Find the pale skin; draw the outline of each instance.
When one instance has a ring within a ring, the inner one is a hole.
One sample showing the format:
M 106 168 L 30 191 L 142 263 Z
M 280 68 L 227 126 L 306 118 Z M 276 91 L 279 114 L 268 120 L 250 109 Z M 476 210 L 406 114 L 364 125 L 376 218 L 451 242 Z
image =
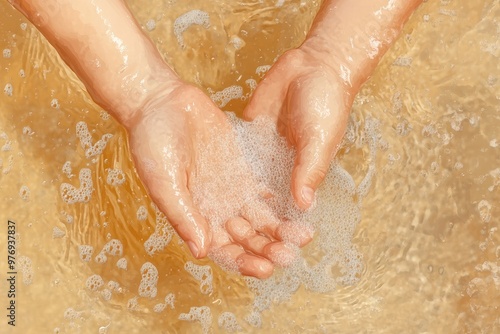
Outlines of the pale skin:
M 154 45 L 143 32 L 122 0 L 8 0 L 11 4 L 24 14 L 43 34 L 82 81 L 95 102 L 110 113 L 127 131 L 137 172 L 151 197 L 189 247 L 195 258 L 204 258 L 210 251 L 221 249 L 236 263 L 241 274 L 262 278 L 270 277 L 276 264 L 272 254 L 289 252 L 281 235 L 293 233 L 298 234 L 297 243 L 301 247 L 312 239 L 312 231 L 293 231 L 293 224 L 282 225 L 267 207 L 259 207 L 260 217 L 232 217 L 222 229 L 212 229 L 194 204 L 188 185 L 196 166 L 197 148 L 216 133 L 232 136 L 227 118 L 202 91 L 183 82 L 163 60 Z M 353 99 L 382 56 L 401 30 L 404 23 L 422 0 L 325 0 L 304 43 L 280 57 L 257 88 L 243 115 L 250 120 L 261 114 L 272 116 L 280 132 L 298 152 L 292 178 L 292 194 L 298 206 L 305 210 L 312 206 L 316 190 L 323 179 L 344 133 Z M 218 157 L 213 155 L 215 165 Z

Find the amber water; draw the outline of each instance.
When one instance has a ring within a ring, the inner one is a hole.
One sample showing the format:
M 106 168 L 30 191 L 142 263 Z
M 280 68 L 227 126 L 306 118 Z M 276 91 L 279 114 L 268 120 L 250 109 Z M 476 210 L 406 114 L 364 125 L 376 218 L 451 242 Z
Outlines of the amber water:
M 362 126 L 369 117 L 380 121 L 375 178 L 362 206 L 362 217 L 352 241 L 363 255 L 364 270 L 357 285 L 342 287 L 325 295 L 300 289 L 288 302 L 273 305 L 262 314 L 262 327 L 256 329 L 244 321 L 254 297 L 239 276 L 226 274 L 208 260 L 194 262 L 211 266 L 213 273 L 213 292 L 200 291 L 200 283 L 183 268 L 191 260 L 186 247 L 175 236 L 165 250 L 151 257 L 142 246 L 160 223 L 154 209 L 132 166 L 124 130 L 90 100 L 84 88 L 35 29 L 5 1 L 0 2 L 0 259 L 0 333 L 201 333 L 201 324 L 177 320 L 193 306 L 208 306 L 213 314 L 212 333 L 225 332 L 216 324 L 219 313 L 232 311 L 244 332 L 285 333 L 495 333 L 500 331 L 500 182 L 500 1 L 428 0 L 414 14 L 401 35 L 357 97 L 352 114 L 354 128 Z M 279 8 L 276 1 L 242 3 L 229 1 L 157 1 L 128 1 L 131 9 L 166 59 L 182 78 L 197 85 L 210 94 L 238 84 L 245 94 L 250 92 L 246 79 L 260 80 L 257 67 L 272 64 L 277 56 L 301 43 L 320 1 L 287 1 Z M 16 290 L 16 328 L 7 325 L 7 220 L 16 221 L 18 270 Z M 357 132 L 347 133 L 355 144 L 340 157 L 341 163 L 358 183 L 365 174 L 368 155 Z M 60 187 L 64 182 L 79 187 L 78 172 L 86 167 L 92 172 L 94 191 L 88 203 L 67 204 L 61 197 Z M 209 13 L 210 27 L 192 26 L 183 33 L 185 48 L 180 48 L 173 29 L 175 19 L 193 8 Z M 113 134 L 101 154 L 88 160 L 75 133 L 76 123 L 84 121 L 94 142 L 106 134 Z M 135 298 L 141 277 L 140 267 L 146 262 L 154 263 L 159 273 L 157 298 Z M 123 253 L 103 263 L 81 261 L 78 246 L 93 245 L 93 259 L 112 238 L 122 241 Z M 122 171 L 126 182 L 119 185 L 107 183 L 110 168 Z M 101 276 L 106 286 L 91 292 L 85 283 L 93 275 Z M 159 313 L 153 310 L 171 292 L 175 297 L 174 306 Z M 237 98 L 223 108 L 240 114 L 247 101 Z M 126 271 L 115 264 L 121 256 L 127 259 Z M 145 206 L 147 219 L 139 220 L 137 210 Z M 121 290 L 108 287 L 110 280 L 119 283 Z M 235 47 L 235 36 L 245 42 Z

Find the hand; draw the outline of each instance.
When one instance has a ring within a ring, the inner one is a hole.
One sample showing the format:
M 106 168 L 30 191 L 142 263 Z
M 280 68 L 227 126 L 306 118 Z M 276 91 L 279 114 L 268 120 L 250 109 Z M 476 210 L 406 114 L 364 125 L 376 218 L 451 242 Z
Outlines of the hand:
M 245 193 L 244 189 L 258 189 L 243 161 L 227 116 L 215 106 L 205 94 L 193 86 L 179 82 L 164 93 L 158 93 L 125 124 L 129 133 L 131 150 L 139 176 L 154 201 L 189 247 L 194 256 L 198 258 L 204 257 L 210 252 L 219 263 L 229 263 L 243 274 L 263 278 L 271 276 L 276 260 L 294 256 L 282 240 L 282 235 L 293 233 L 293 225 L 281 224 L 260 198 L 258 193 Z M 225 217 L 223 222 L 217 223 L 211 218 L 229 203 L 241 203 L 241 208 L 236 207 L 235 215 Z M 311 240 L 309 233 L 294 231 L 300 234 L 298 244 L 302 245 Z M 230 168 L 233 161 L 240 161 L 239 168 Z
M 292 193 L 298 206 L 303 209 L 309 208 L 314 200 L 316 190 L 328 171 L 330 163 L 334 156 L 344 134 L 352 102 L 352 97 L 343 80 L 333 69 L 311 53 L 299 48 L 291 50 L 282 55 L 259 84 L 244 112 L 244 116 L 247 120 L 251 120 L 260 115 L 267 115 L 276 121 L 278 130 L 296 150 L 297 154 L 292 176 Z

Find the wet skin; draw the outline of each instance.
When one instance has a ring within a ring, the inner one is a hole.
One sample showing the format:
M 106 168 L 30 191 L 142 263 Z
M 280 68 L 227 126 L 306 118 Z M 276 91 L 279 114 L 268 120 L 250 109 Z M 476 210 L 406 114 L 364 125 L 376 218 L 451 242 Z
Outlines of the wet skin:
M 38 28 L 82 81 L 95 102 L 108 112 L 127 129 L 136 167 L 143 183 L 160 210 L 164 212 L 181 237 L 185 240 L 194 256 L 200 258 L 215 250 L 224 250 L 224 254 L 236 262 L 241 274 L 263 278 L 271 276 L 276 262 L 273 257 L 279 253 L 291 255 L 282 240 L 283 229 L 290 229 L 299 236 L 297 243 L 302 246 L 312 239 L 310 231 L 301 234 L 288 224 L 282 224 L 258 201 L 251 202 L 259 216 L 236 216 L 217 228 L 209 225 L 194 204 L 188 185 L 197 161 L 197 147 L 215 133 L 231 136 L 229 123 L 224 114 L 198 89 L 182 82 L 171 68 L 165 63 L 153 44 L 143 32 L 122 0 L 75 1 L 71 0 L 8 0 Z M 284 54 L 271 69 L 256 90 L 244 114 L 250 120 L 261 114 L 272 116 L 280 132 L 298 152 L 292 178 L 292 193 L 298 206 L 303 209 L 309 208 L 314 200 L 315 192 L 323 179 L 344 132 L 353 98 L 401 29 L 403 24 L 422 0 L 325 0 L 303 45 Z M 241 154 L 234 148 L 235 159 Z M 219 163 L 215 153 L 213 163 Z

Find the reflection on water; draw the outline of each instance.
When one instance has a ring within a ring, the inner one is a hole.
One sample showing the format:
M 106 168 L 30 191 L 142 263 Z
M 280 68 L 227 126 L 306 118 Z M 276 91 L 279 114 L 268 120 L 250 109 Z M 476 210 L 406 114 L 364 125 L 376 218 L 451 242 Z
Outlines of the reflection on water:
M 341 163 L 358 184 L 366 173 L 369 152 L 360 131 L 368 118 L 379 119 L 380 129 L 375 179 L 362 207 L 362 218 L 355 233 L 354 243 L 363 256 L 364 268 L 359 283 L 327 294 L 312 293 L 300 288 L 291 299 L 262 313 L 262 332 L 392 332 L 479 332 L 494 333 L 500 331 L 500 239 L 498 230 L 500 194 L 499 33 L 500 4 L 497 0 L 471 1 L 428 1 L 421 6 L 355 101 L 352 126 L 347 136 L 353 143 L 341 158 Z M 201 325 L 176 319 L 211 316 L 213 332 L 224 332 L 217 323 L 234 325 L 230 312 L 245 332 L 259 331 L 246 322 L 254 297 L 239 277 L 223 273 L 209 261 L 194 261 L 148 198 L 132 167 L 124 131 L 106 114 L 91 102 L 81 85 L 32 26 L 3 1 L 0 25 L 0 89 L 0 160 L 0 219 L 17 221 L 19 278 L 18 285 L 17 333 L 64 333 L 127 332 L 181 333 L 201 331 Z M 250 92 L 261 71 L 286 49 L 299 45 L 320 3 L 292 1 L 277 9 L 274 2 L 244 4 L 218 0 L 213 2 L 156 1 L 146 9 L 140 1 L 129 1 L 132 10 L 167 60 L 183 78 L 213 94 L 231 86 L 240 86 L 243 97 Z M 93 192 L 89 202 L 69 204 L 60 196 L 61 183 L 86 188 L 79 180 L 82 169 L 91 171 Z M 174 31 L 174 19 L 194 8 L 210 15 L 210 26 L 194 25 L 182 33 L 186 48 L 180 49 Z M 137 292 L 144 274 L 153 282 L 156 274 L 148 262 L 158 270 L 156 298 L 140 297 Z M 80 121 L 85 123 L 91 141 L 83 146 L 75 131 Z M 229 101 L 223 109 L 241 112 L 246 98 Z M 102 153 L 86 158 L 86 151 L 101 141 Z M 213 279 L 210 283 L 202 273 L 209 269 L 194 265 L 210 266 Z M 172 237 L 167 249 L 158 240 Z M 6 241 L 2 236 L 0 250 L 5 255 Z M 1 291 L 0 303 L 6 305 L 5 291 Z M 189 274 L 184 265 L 191 261 L 188 269 L 201 275 Z M 208 306 L 190 312 L 191 306 Z M 1 268 L 2 281 L 7 269 Z

